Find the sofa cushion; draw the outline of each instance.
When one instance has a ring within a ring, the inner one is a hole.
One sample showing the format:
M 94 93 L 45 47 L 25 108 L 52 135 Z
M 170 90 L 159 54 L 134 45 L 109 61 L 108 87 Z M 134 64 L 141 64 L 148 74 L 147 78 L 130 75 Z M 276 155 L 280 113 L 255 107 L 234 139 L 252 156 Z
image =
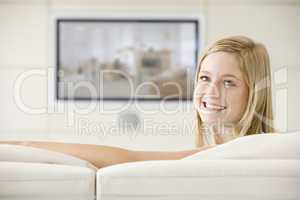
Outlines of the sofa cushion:
M 253 135 L 241 137 L 215 147 L 192 155 L 187 157 L 183 158 L 184 160 L 189 159 L 300 159 L 300 132 L 294 132 L 292 133 L 283 133 L 261 134 Z
M 75 157 L 70 155 L 38 148 L 26 146 L 17 145 L 5 144 L 0 144 L 0 161 L 22 162 L 42 163 L 55 164 L 71 165 L 76 166 L 90 167 L 91 168 L 96 169 L 93 165 L 86 161 Z
M 97 200 L 196 200 L 288 200 L 298 200 L 300 195 L 299 185 L 300 183 L 300 160 L 239 160 L 222 159 L 218 160 L 173 160 L 153 161 L 135 162 L 127 163 L 106 167 L 97 171 Z
M 95 171 L 91 169 L 84 167 L 71 166 L 52 164 L 31 163 L 13 162 L 6 162 L 2 161 L 0 164 L 0 199 L 8 199 L 21 200 L 28 199 L 32 200 L 36 199 L 51 200 L 55 199 L 58 200 L 93 200 L 95 193 Z

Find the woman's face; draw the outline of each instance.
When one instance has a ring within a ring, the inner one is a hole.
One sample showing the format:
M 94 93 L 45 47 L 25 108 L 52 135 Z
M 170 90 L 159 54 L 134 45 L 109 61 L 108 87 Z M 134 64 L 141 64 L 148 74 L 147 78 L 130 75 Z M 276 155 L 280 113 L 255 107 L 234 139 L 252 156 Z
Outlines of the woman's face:
M 248 88 L 245 81 L 237 60 L 232 54 L 224 52 L 217 52 L 209 55 L 203 60 L 199 74 L 197 83 L 194 94 L 194 100 L 195 106 L 204 124 L 212 124 L 216 122 L 222 122 L 234 126 L 241 118 L 247 105 L 248 95 Z

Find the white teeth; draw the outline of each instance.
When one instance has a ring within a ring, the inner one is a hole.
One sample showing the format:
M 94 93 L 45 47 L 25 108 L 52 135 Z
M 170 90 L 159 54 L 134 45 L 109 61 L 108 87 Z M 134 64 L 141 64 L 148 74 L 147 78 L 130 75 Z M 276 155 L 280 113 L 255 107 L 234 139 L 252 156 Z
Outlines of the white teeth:
M 215 105 L 206 103 L 207 102 L 203 102 L 204 107 L 207 108 L 217 110 L 223 110 L 227 108 L 224 106 Z

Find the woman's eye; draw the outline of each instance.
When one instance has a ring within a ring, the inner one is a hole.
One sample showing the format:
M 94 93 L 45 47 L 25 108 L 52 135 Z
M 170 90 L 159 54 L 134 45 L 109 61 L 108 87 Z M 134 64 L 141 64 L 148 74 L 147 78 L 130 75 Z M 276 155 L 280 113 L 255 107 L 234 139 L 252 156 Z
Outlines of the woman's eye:
M 200 76 L 200 78 L 199 79 L 203 81 L 208 81 L 209 79 L 209 77 L 207 76 Z
M 224 80 L 224 83 L 225 87 L 236 86 L 236 85 L 233 81 L 229 80 Z

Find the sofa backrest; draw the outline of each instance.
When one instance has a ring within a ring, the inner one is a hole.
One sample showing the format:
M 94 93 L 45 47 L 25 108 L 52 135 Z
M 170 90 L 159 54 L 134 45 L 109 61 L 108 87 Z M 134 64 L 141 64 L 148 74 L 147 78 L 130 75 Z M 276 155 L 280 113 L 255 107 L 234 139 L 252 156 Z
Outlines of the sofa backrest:
M 280 133 L 262 134 L 252 135 L 241 137 L 215 147 L 192 155 L 184 158 L 185 159 L 300 159 L 300 132 L 294 132 L 292 133 Z

